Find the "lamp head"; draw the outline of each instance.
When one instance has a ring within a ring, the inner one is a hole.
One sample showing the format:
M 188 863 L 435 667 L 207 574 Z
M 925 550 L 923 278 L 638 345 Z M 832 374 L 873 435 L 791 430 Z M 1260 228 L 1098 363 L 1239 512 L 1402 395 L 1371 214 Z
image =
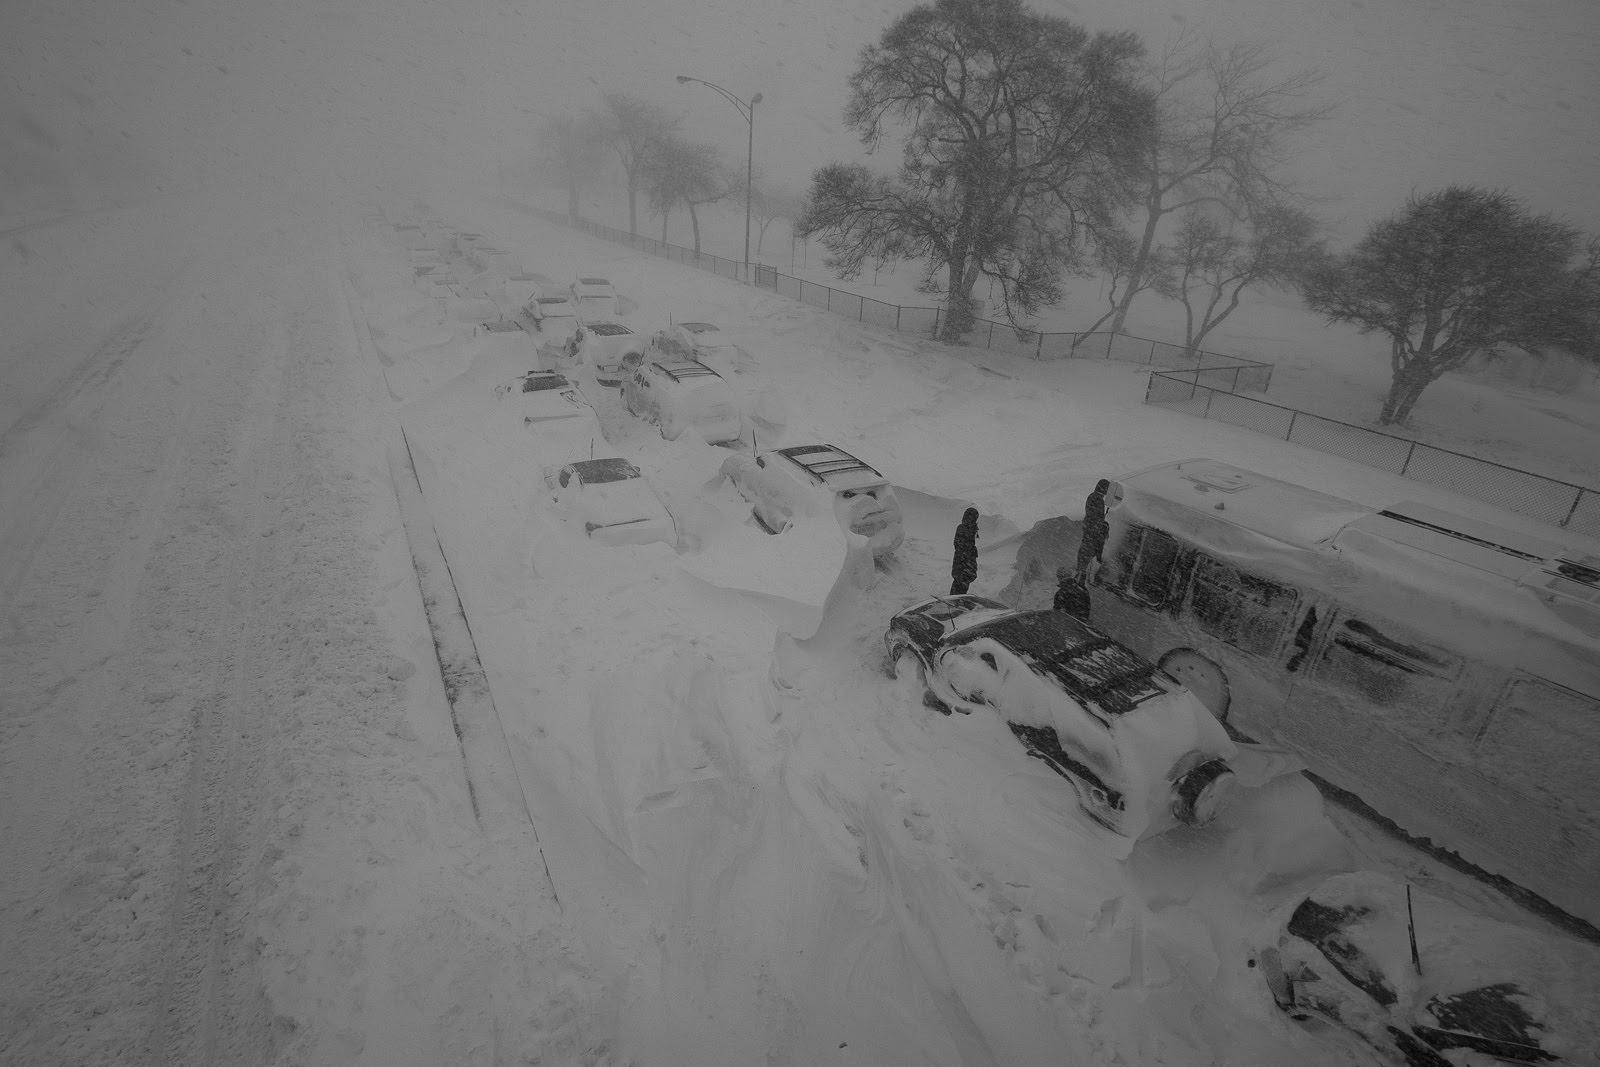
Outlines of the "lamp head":
M 679 84 L 683 84 L 688 82 L 692 80 L 689 76 L 679 75 L 676 76 L 676 80 Z
M 758 91 L 750 100 L 751 105 L 759 104 L 762 100 L 762 94 Z

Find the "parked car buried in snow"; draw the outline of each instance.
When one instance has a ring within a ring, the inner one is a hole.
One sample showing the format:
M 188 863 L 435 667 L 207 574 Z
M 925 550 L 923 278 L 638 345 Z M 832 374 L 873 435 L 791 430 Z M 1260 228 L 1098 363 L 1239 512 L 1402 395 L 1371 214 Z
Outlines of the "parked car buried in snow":
M 930 702 L 946 712 L 989 707 L 1003 718 L 1025 749 L 1072 783 L 1084 812 L 1112 831 L 1134 839 L 1156 835 L 1178 824 L 1204 825 L 1220 811 L 1237 782 L 1227 761 L 1239 751 L 1216 719 L 1193 694 L 1126 647 L 1064 611 L 1015 609 L 975 594 L 937 596 L 908 607 L 892 618 L 884 637 L 891 672 L 909 656 L 921 676 Z
M 662 336 L 670 336 L 685 348 L 692 356 L 726 376 L 745 369 L 751 364 L 750 356 L 716 325 L 700 321 L 674 323 Z
M 531 333 L 537 333 L 543 340 L 564 343 L 575 333 L 579 325 L 575 308 L 569 295 L 558 293 L 544 293 L 534 297 L 523 308 L 518 317 L 519 323 Z
M 546 480 L 556 515 L 574 525 L 581 525 L 588 537 L 607 545 L 640 544 L 659 542 L 675 545 L 677 540 L 675 522 L 637 466 L 622 458 L 598 458 L 573 462 L 547 472 Z
M 1464 912 L 1440 899 L 1420 894 L 1414 906 L 1409 888 L 1371 871 L 1338 874 L 1279 910 L 1274 939 L 1253 957 L 1279 1009 L 1311 1029 L 1328 1023 L 1354 1034 L 1390 1060 L 1411 1067 L 1442 1067 L 1462 1063 L 1556 1063 L 1562 1050 L 1582 1044 L 1581 1030 L 1592 1026 L 1592 985 L 1584 995 L 1585 974 L 1559 975 L 1567 953 L 1539 940 L 1535 933 Z M 1541 977 L 1580 989 L 1539 989 L 1529 982 Z
M 636 369 L 649 342 L 645 337 L 618 323 L 603 322 L 579 327 L 575 337 L 575 361 L 593 367 L 597 381 L 604 385 L 619 385 L 629 373 Z M 629 356 L 637 357 L 629 364 L 624 361 Z
M 880 472 L 855 456 L 830 443 L 794 446 L 762 452 L 754 456 L 733 456 L 723 462 L 722 473 L 752 505 L 754 516 L 769 533 L 780 533 L 792 523 L 797 515 L 814 514 L 831 507 L 843 528 L 868 538 L 875 557 L 882 558 L 894 552 L 904 540 L 902 512 L 892 486 Z
M 525 427 L 539 436 L 556 453 L 543 457 L 549 462 L 564 461 L 573 457 L 591 455 L 595 444 L 604 440 L 598 416 L 573 383 L 563 374 L 547 371 L 532 371 L 496 388 L 496 394 L 503 400 L 517 405 Z
M 658 362 L 645 360 L 621 384 L 622 399 L 628 411 L 657 424 L 664 439 L 675 440 L 688 428 L 693 427 L 709 444 L 736 442 L 742 437 L 743 420 L 733 394 L 721 375 L 693 359 L 671 359 Z
M 605 277 L 578 277 L 570 287 L 570 294 L 578 317 L 585 325 L 614 320 L 617 313 L 617 294 L 615 288 Z

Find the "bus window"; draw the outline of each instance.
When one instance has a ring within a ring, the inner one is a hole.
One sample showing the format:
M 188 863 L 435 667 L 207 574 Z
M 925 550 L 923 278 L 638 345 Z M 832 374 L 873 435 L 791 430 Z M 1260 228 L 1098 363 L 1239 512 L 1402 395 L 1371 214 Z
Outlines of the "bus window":
M 1134 536 L 1125 538 L 1119 550 L 1120 578 L 1117 584 L 1135 598 L 1154 607 L 1165 607 L 1170 597 L 1174 575 L 1181 556 L 1179 543 L 1171 535 L 1146 527 L 1139 527 Z
M 1260 655 L 1272 655 L 1296 611 L 1297 595 L 1293 588 L 1240 571 L 1213 558 L 1201 555 L 1197 562 L 1191 596 L 1191 609 L 1199 627 L 1212 636 L 1244 651 Z
M 1454 691 L 1454 679 L 1460 674 L 1460 659 L 1445 652 L 1417 641 L 1386 622 L 1380 625 L 1346 615 L 1337 621 L 1314 673 L 1318 678 L 1353 690 L 1372 703 L 1390 707 L 1403 705 L 1424 708 L 1441 707 Z

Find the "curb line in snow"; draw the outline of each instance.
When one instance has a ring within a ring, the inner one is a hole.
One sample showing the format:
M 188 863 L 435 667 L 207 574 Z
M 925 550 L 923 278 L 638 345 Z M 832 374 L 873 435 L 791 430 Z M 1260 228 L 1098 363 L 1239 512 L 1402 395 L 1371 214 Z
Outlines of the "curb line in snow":
M 481 828 L 492 831 L 494 823 L 519 833 L 524 823 L 530 833 L 558 911 L 564 910 L 536 826 L 456 585 L 429 513 L 408 440 L 402 427 L 387 451 L 392 480 L 435 651 L 455 733 L 461 748 L 465 775 L 475 817 Z

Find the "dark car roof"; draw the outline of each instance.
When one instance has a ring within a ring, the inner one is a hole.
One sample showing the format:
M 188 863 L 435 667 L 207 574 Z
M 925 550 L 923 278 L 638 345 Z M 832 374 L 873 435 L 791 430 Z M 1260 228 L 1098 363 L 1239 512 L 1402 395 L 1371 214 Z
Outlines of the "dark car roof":
M 881 477 L 881 473 L 855 456 L 832 444 L 818 444 L 786 447 L 777 450 L 777 454 L 782 455 L 819 482 L 827 482 L 830 477 L 854 473 L 863 473 L 875 478 Z
M 1030 664 L 1036 671 L 1055 679 L 1073 698 L 1114 715 L 1126 713 L 1144 701 L 1168 692 L 1155 678 L 1156 668 L 1136 653 L 1063 611 L 1018 611 L 967 627 L 948 635 L 941 644 L 953 646 L 991 637 Z
M 526 393 L 569 388 L 571 384 L 567 378 L 557 373 L 536 371 L 525 375 L 522 380 L 521 392 Z
M 653 364 L 659 371 L 675 381 L 683 381 L 690 378 L 705 377 L 721 378 L 714 370 L 704 364 L 692 359 L 673 359 Z
M 577 461 L 569 465 L 577 474 L 584 484 L 596 484 L 626 480 L 642 476 L 639 468 L 626 459 L 618 458 L 600 458 L 596 459 Z

